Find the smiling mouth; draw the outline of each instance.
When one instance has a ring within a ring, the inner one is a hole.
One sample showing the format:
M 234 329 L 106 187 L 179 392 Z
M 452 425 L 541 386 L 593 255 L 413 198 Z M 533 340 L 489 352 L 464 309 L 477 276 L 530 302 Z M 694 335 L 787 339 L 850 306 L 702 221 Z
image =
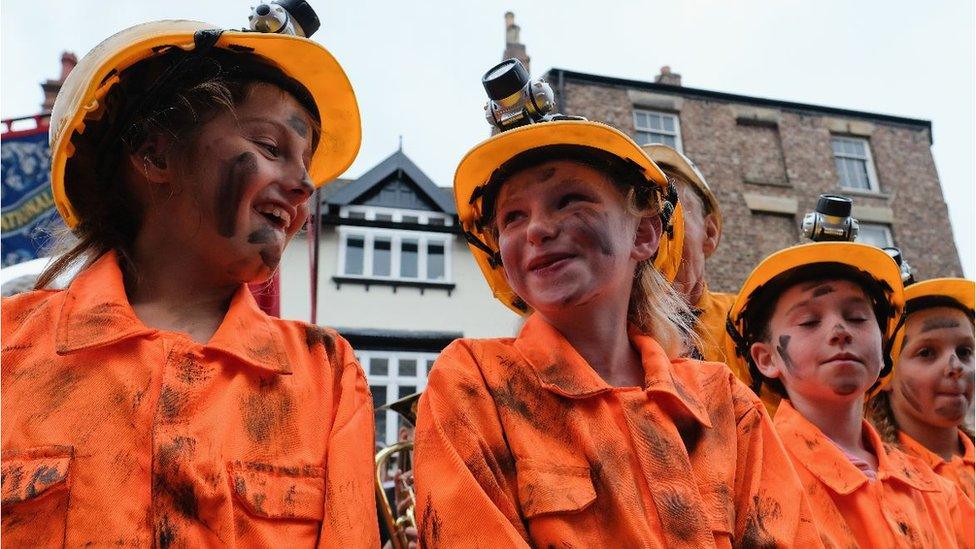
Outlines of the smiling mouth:
M 540 272 L 555 267 L 557 267 L 567 260 L 575 257 L 570 254 L 552 254 L 537 258 L 530 262 L 527 269 L 532 272 Z
M 254 207 L 254 210 L 271 224 L 276 229 L 284 230 L 291 224 L 291 214 L 282 207 L 271 204 L 262 204 Z

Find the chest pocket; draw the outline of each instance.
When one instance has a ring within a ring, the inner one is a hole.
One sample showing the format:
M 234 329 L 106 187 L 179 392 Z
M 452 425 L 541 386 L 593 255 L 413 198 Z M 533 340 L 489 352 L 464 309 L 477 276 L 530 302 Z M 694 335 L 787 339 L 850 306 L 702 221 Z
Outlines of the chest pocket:
M 325 479 L 325 470 L 320 467 L 309 466 L 287 467 L 235 462 L 229 465 L 228 470 L 236 500 L 252 515 L 273 519 L 295 519 L 313 521 L 322 521 L 326 496 Z
M 74 450 L 69 446 L 43 446 L 20 451 L 4 452 L 2 458 L 2 527 L 4 544 L 11 546 L 60 546 L 64 543 L 69 499 L 69 478 Z
M 554 513 L 570 513 L 582 511 L 595 501 L 596 497 L 588 466 L 580 465 L 553 464 L 531 459 L 518 459 L 516 465 L 519 498 L 523 514 L 527 518 Z

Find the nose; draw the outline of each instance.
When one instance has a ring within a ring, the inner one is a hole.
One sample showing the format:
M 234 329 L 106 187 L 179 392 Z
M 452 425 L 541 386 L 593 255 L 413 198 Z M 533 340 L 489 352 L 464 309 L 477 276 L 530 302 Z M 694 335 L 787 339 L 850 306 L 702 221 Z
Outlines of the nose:
M 950 353 L 946 366 L 945 373 L 946 377 L 955 378 L 961 377 L 964 371 L 962 363 L 955 353 Z
M 527 228 L 526 233 L 527 240 L 532 244 L 537 245 L 541 244 L 556 237 L 559 232 L 558 224 L 553 217 L 544 213 L 536 213 L 531 215 Z
M 837 322 L 831 330 L 830 344 L 837 345 L 843 347 L 851 343 L 853 339 L 852 336 L 845 323 L 841 322 Z
M 315 186 L 304 167 L 298 175 L 292 175 L 281 180 L 279 187 L 283 193 L 286 200 L 295 207 L 297 207 L 307 202 L 314 192 Z

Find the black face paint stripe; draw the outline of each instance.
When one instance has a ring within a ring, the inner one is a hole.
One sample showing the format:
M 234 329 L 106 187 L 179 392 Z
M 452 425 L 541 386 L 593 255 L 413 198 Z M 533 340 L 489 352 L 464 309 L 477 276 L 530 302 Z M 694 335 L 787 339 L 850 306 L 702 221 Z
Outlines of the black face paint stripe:
M 273 270 L 277 268 L 280 262 L 281 254 L 277 249 L 270 247 L 261 250 L 260 254 L 262 261 L 269 269 Z
M 795 372 L 795 366 L 787 350 L 791 337 L 788 335 L 781 335 L 779 338 L 779 345 L 775 348 L 783 361 L 785 366 L 791 373 Z
M 900 391 L 905 400 L 915 411 L 920 413 L 922 412 L 922 408 L 919 402 L 916 394 L 914 388 L 904 381 L 899 382 Z
M 270 228 L 264 227 L 249 233 L 247 241 L 252 244 L 263 244 L 272 242 L 274 239 L 274 231 Z
M 299 135 L 303 138 L 307 137 L 308 133 L 308 125 L 306 121 L 298 115 L 294 114 L 288 118 L 287 122 L 290 127 Z
M 246 182 L 257 170 L 256 156 L 251 152 L 245 152 L 228 162 L 225 168 L 223 177 L 215 199 L 215 212 L 218 234 L 227 238 L 233 237 L 237 229 L 237 218 Z
M 818 287 L 814 290 L 812 294 L 812 298 L 820 297 L 835 292 L 834 286 L 827 285 L 823 285 Z
M 922 333 L 938 329 L 951 328 L 955 328 L 960 325 L 958 321 L 954 319 L 944 318 L 931 318 L 924 321 L 921 331 Z

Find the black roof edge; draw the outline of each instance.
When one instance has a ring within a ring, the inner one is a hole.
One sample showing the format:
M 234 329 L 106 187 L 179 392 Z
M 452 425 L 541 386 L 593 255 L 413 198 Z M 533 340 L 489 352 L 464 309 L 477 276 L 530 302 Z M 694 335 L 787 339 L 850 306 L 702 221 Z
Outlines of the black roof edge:
M 621 86 L 686 96 L 690 96 L 778 108 L 788 110 L 813 112 L 880 121 L 892 124 L 926 128 L 929 133 L 929 142 L 933 144 L 932 127 L 931 121 L 897 116 L 793 102 L 685 87 L 578 72 L 554 67 L 545 73 L 551 84 L 558 82 L 557 78 L 581 80 L 608 85 Z

